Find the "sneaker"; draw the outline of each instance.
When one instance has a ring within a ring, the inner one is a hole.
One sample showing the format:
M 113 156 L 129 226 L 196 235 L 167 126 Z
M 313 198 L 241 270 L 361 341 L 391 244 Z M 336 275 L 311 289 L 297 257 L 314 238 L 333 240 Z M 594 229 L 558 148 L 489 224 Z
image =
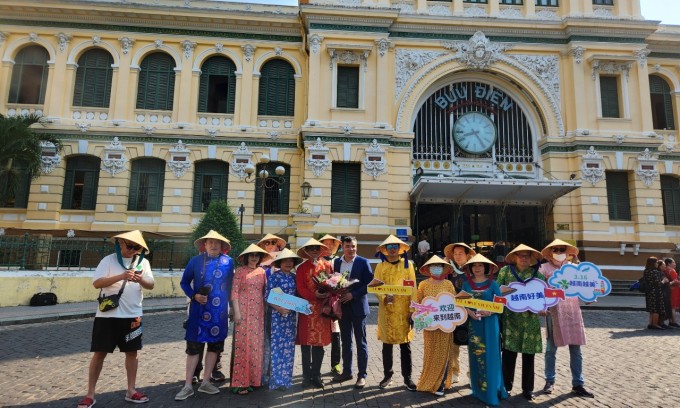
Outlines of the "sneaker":
M 198 387 L 198 392 L 200 392 L 208 394 L 217 394 L 220 392 L 219 389 L 209 382 L 204 382 Z
M 341 364 L 337 364 L 337 365 L 331 367 L 331 374 L 335 375 L 339 375 L 342 373 L 342 369 L 340 365 Z
M 439 396 L 443 396 L 445 394 L 444 387 L 442 386 L 440 386 L 438 390 L 434 392 L 434 395 Z
M 355 386 L 356 389 L 363 389 L 366 385 L 366 379 L 362 377 L 357 379 Z
M 450 382 L 454 383 L 458 383 L 460 380 L 458 375 L 453 375 L 452 377 L 452 381 Z
M 553 392 L 554 388 L 554 383 L 549 381 L 546 381 L 546 383 L 544 387 L 543 388 L 543 392 L 546 394 L 550 394 Z
M 349 373 L 344 373 L 337 376 L 332 379 L 333 384 L 334 383 L 340 383 L 354 379 L 353 378 L 353 376 Z
M 522 392 L 523 397 L 529 401 L 533 401 L 535 400 L 535 396 L 534 396 L 533 392 L 528 392 L 524 391 L 526 392 Z
M 186 385 L 179 391 L 181 392 L 177 393 L 174 399 L 177 401 L 182 401 L 194 395 L 194 392 L 192 387 L 190 386 L 186 386 Z
M 415 383 L 409 378 L 410 379 L 405 380 L 405 384 L 407 389 L 410 391 L 416 391 L 417 389 L 417 387 Z
M 581 385 L 577 386 L 572 387 L 572 392 L 582 397 L 591 398 L 595 398 L 594 394 L 590 392 Z
M 213 370 L 212 374 L 211 375 L 211 380 L 217 382 L 221 382 L 226 380 L 226 378 L 224 374 L 221 371 L 217 370 Z
M 379 386 L 382 389 L 389 387 L 392 383 L 392 375 L 387 375 L 380 381 Z

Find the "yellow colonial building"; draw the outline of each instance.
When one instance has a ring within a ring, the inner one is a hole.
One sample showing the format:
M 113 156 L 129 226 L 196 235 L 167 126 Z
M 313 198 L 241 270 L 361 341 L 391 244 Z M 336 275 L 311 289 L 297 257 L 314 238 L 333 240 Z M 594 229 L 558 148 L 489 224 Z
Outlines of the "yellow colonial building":
M 636 277 L 648 255 L 680 255 L 680 147 L 676 128 L 680 115 L 680 28 L 643 19 L 638 0 L 308 0 L 296 7 L 201 0 L 56 0 L 33 2 L 6 0 L 0 3 L 0 112 L 8 116 L 40 112 L 47 122 L 35 131 L 52 133 L 64 143 L 61 153 L 44 145 L 44 175 L 28 183 L 0 208 L 0 232 L 6 235 L 105 237 L 122 230 L 139 229 L 154 237 L 185 237 L 213 199 L 225 199 L 241 219 L 244 235 L 255 240 L 262 231 L 286 235 L 293 246 L 315 233 L 358 236 L 364 254 L 372 255 L 374 245 L 390 233 L 412 237 L 425 233 L 435 251 L 450 242 L 466 241 L 495 257 L 520 241 L 540 249 L 553 238 L 572 240 L 583 250 L 581 258 L 599 264 L 611 279 Z

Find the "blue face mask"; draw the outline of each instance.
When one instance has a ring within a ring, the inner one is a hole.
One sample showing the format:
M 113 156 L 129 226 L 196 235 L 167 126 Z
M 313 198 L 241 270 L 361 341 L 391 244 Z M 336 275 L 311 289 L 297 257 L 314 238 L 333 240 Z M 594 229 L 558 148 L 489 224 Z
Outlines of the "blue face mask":
M 434 277 L 439 277 L 442 275 L 444 268 L 441 266 L 432 266 L 429 268 L 430 274 Z

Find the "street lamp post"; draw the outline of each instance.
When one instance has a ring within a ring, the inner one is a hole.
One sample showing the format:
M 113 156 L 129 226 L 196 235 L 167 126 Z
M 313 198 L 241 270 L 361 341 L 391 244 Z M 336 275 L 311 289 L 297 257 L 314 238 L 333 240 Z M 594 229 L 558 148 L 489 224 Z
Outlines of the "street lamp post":
M 272 188 L 276 186 L 280 186 L 284 183 L 284 179 L 278 180 L 270 177 L 269 172 L 263 168 L 256 176 L 260 179 L 261 189 L 261 225 L 260 234 L 264 236 L 264 224 L 265 202 L 265 192 L 267 188 Z M 244 169 L 247 174 L 245 181 L 251 183 L 256 182 L 256 178 L 249 180 L 256 171 L 256 167 L 249 163 Z M 285 173 L 285 169 L 282 165 L 275 168 L 275 174 L 282 177 Z M 263 165 L 269 163 L 269 157 L 266 155 L 262 155 L 258 163 Z

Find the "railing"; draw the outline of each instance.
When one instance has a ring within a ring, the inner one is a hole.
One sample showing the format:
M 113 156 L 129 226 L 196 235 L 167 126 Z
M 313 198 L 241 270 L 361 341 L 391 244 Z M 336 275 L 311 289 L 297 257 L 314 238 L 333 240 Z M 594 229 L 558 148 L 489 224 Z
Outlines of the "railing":
M 103 257 L 113 253 L 113 246 L 108 239 L 55 238 L 47 235 L 30 235 L 26 234 L 21 236 L 0 236 L 0 269 L 41 270 L 68 271 L 91 270 L 95 269 Z M 191 256 L 195 255 L 195 249 L 187 241 L 157 240 L 146 240 L 151 252 L 147 257 L 151 263 L 152 269 L 158 270 L 179 271 L 183 270 Z

